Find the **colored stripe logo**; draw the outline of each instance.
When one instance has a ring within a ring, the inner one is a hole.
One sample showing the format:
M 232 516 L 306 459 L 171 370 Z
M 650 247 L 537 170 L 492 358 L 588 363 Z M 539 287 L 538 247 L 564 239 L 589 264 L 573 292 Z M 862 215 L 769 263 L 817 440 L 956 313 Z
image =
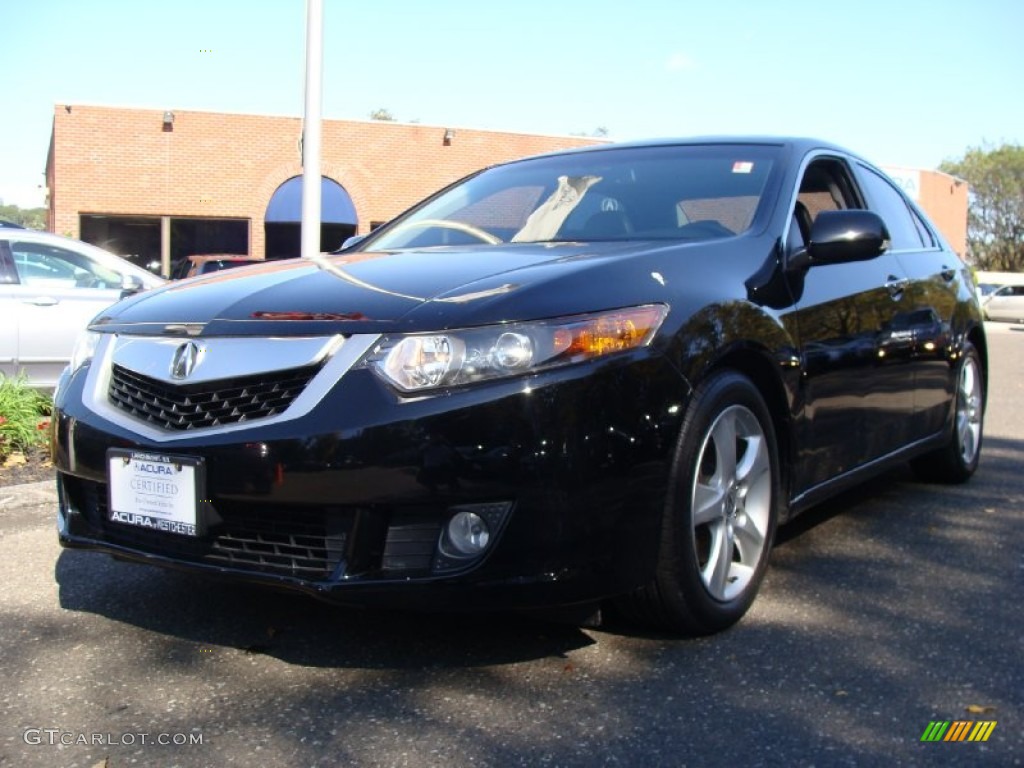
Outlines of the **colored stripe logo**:
M 961 742 L 966 741 L 983 742 L 988 740 L 997 724 L 997 721 L 931 721 L 919 740 L 925 742 Z

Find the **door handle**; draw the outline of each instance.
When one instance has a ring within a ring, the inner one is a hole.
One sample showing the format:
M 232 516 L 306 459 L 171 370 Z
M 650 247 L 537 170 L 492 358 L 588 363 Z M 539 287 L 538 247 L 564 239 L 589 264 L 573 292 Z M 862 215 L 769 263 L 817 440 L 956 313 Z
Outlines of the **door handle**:
M 29 299 L 25 299 L 23 303 L 42 307 L 45 306 L 54 306 L 59 304 L 59 300 L 50 296 L 40 296 Z
M 885 286 L 891 298 L 895 300 L 899 300 L 903 294 L 909 281 L 907 278 L 899 278 L 893 275 L 889 275 Z
M 949 267 L 943 264 L 940 274 L 943 279 L 948 282 L 952 281 L 955 277 L 956 273 L 955 269 Z

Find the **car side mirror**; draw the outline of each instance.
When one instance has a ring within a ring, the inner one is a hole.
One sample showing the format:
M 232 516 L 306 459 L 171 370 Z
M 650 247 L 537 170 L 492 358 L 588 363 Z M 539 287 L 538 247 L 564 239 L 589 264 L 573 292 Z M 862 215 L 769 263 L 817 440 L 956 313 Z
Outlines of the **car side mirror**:
M 798 253 L 790 260 L 791 266 L 804 266 L 809 267 L 869 260 L 883 253 L 889 246 L 889 233 L 882 219 L 875 212 L 864 210 L 821 211 L 811 225 L 810 242 L 804 250 Z
M 126 298 L 142 291 L 144 287 L 143 281 L 138 276 L 132 275 L 124 275 L 122 278 L 120 299 Z

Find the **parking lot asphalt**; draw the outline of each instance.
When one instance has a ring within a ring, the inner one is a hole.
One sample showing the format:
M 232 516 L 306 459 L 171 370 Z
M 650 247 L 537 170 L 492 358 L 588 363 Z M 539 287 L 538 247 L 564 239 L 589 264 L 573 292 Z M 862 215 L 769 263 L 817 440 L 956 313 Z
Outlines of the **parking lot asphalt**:
M 1020 521 L 1024 503 L 1024 328 L 990 323 L 991 380 L 982 463 L 974 480 L 963 486 L 922 485 L 903 468 L 809 513 L 781 531 L 764 588 L 749 616 L 726 634 L 682 641 L 614 626 L 597 629 L 515 616 L 438 616 L 337 609 L 308 599 L 118 562 L 98 554 L 62 550 L 56 545 L 52 483 L 0 488 L 0 766 L 256 765 L 451 766 L 531 765 L 758 766 L 1024 765 L 1024 529 Z M 996 723 L 985 742 L 921 741 L 932 722 Z

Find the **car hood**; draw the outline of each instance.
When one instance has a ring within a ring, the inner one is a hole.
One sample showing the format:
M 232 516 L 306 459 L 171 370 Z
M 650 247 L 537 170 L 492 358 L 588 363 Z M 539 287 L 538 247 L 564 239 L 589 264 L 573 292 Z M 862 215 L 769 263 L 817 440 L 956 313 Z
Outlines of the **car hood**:
M 93 329 L 148 334 L 237 335 L 268 334 L 291 335 L 376 332 L 434 327 L 473 315 L 473 322 L 509 320 L 507 302 L 524 289 L 645 250 L 641 243 L 599 243 L 506 244 L 497 246 L 438 248 L 381 252 L 356 252 L 254 265 L 172 284 L 116 304 L 94 321 Z M 494 310 L 493 318 L 479 311 L 484 305 Z M 650 243 L 647 249 L 664 249 L 665 243 Z M 517 314 L 529 314 L 529 308 L 518 306 Z

